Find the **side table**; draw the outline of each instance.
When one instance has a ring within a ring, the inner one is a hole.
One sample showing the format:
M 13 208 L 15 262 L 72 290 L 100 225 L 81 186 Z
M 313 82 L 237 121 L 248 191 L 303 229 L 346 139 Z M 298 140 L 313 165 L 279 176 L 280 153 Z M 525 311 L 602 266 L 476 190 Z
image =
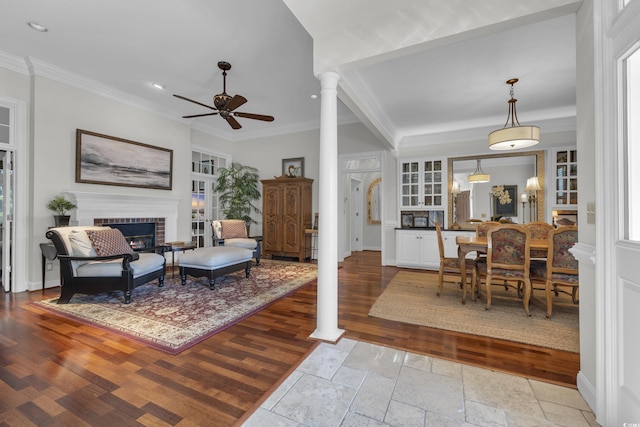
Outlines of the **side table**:
M 57 258 L 57 252 L 54 243 L 40 243 L 40 247 L 42 256 L 41 258 L 42 270 L 42 290 L 44 293 L 45 287 L 45 280 L 46 262 L 47 260 L 52 261 Z
M 196 242 L 190 241 L 178 241 L 176 242 L 166 242 L 165 245 L 169 246 L 172 254 L 172 277 L 175 277 L 175 252 L 183 252 L 187 250 L 193 250 L 198 247 Z

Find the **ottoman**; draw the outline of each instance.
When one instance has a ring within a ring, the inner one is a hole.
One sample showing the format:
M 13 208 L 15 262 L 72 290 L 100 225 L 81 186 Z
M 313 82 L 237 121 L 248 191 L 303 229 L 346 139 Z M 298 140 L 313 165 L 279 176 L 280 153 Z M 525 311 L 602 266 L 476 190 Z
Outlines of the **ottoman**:
M 250 276 L 251 261 L 253 254 L 251 250 L 245 248 L 226 246 L 216 246 L 218 247 L 199 248 L 182 255 L 179 260 L 179 269 L 182 285 L 186 285 L 186 278 L 187 274 L 195 277 L 207 277 L 209 280 L 209 285 L 210 289 L 214 289 L 215 283 L 215 279 L 229 273 L 244 269 L 246 273 L 246 278 Z

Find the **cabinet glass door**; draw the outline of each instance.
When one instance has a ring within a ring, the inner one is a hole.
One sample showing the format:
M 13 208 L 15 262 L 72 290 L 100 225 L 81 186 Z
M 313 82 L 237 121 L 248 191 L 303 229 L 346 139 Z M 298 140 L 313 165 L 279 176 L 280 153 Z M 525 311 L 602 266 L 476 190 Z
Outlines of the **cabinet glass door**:
M 555 187 L 556 201 L 556 205 L 577 205 L 578 201 L 577 151 L 578 150 L 561 150 L 556 152 Z
M 442 197 L 443 179 L 442 160 L 437 160 L 433 161 L 429 160 L 424 162 L 423 183 L 423 188 L 424 206 L 442 206 Z
M 408 207 L 411 206 L 419 206 L 419 162 L 408 162 L 406 163 L 402 163 L 401 176 L 401 188 L 402 206 Z

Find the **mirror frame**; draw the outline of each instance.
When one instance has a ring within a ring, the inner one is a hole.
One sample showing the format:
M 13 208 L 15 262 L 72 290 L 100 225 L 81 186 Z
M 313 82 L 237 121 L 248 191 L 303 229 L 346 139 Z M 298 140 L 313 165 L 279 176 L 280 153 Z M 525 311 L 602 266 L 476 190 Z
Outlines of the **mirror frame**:
M 374 188 L 380 184 L 383 178 L 379 177 L 372 181 L 368 188 L 367 197 L 367 224 L 381 224 L 381 219 L 375 220 L 372 217 L 372 195 Z
M 453 162 L 458 161 L 464 161 L 481 159 L 531 156 L 535 156 L 536 168 L 536 175 L 542 188 L 538 195 L 538 202 L 537 209 L 538 217 L 544 220 L 545 204 L 545 194 L 546 190 L 545 179 L 545 150 L 535 150 L 537 151 L 514 152 L 495 154 L 454 157 L 448 158 L 447 170 L 448 180 L 447 194 L 448 200 L 448 224 L 453 224 L 453 198 L 451 192 L 453 177 Z M 476 228 L 473 226 L 467 226 L 460 224 L 462 229 L 471 230 Z

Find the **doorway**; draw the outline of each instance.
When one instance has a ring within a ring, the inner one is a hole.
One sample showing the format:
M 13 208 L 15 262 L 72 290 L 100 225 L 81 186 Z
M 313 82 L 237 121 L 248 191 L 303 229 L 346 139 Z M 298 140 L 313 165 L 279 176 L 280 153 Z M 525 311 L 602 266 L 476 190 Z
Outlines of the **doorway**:
M 382 221 L 378 221 L 374 224 L 369 224 L 365 219 L 366 208 L 364 192 L 374 180 L 380 180 L 383 174 L 383 152 L 374 152 L 339 156 L 340 180 L 339 189 L 339 261 L 343 261 L 345 257 L 350 256 L 352 250 L 356 251 L 371 250 L 383 251 L 383 242 Z M 378 205 L 383 206 L 383 193 L 380 187 Z M 380 216 L 384 216 L 384 209 L 379 209 Z
M 363 206 L 362 181 L 354 176 L 350 176 L 350 210 L 349 214 L 350 222 L 350 247 L 348 251 L 350 253 L 354 251 L 363 251 L 363 245 L 362 241 L 363 235 Z
M 13 161 L 13 153 L 8 151 L 0 151 L 0 251 L 1 267 L 0 281 L 5 292 L 11 292 L 12 288 L 12 281 L 13 253 L 12 249 L 13 235 L 13 205 L 13 173 L 12 169 Z

